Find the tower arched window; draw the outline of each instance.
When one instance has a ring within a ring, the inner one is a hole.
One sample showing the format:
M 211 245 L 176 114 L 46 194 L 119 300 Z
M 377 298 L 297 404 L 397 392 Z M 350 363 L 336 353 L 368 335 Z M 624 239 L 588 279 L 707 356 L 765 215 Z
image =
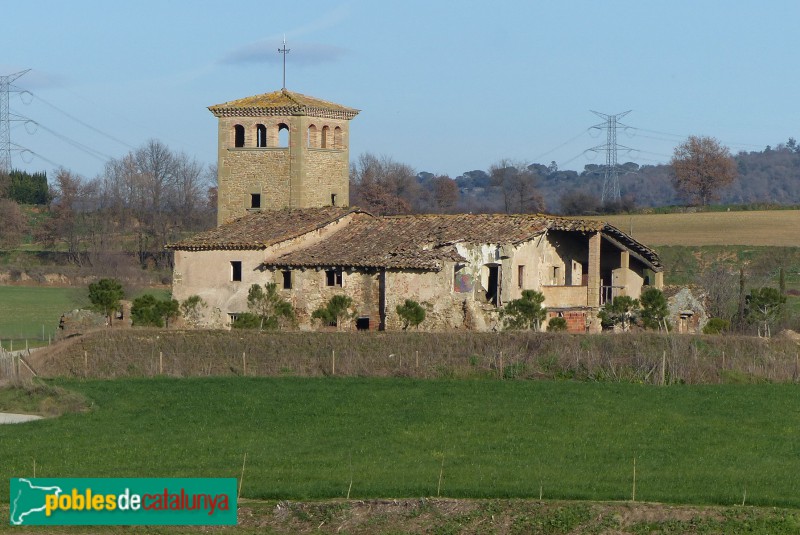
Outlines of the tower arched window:
M 309 125 L 307 135 L 307 148 L 320 148 L 319 136 L 319 132 L 315 124 L 311 124 L 313 125 Z
M 238 124 L 234 126 L 234 147 L 245 147 L 245 131 L 244 126 Z
M 289 129 L 288 125 L 284 123 L 280 123 L 278 126 L 278 146 L 284 148 L 289 147 Z
M 333 148 L 338 149 L 343 148 L 343 142 L 342 129 L 337 126 L 334 130 L 334 137 Z
M 330 145 L 328 138 L 330 133 L 330 129 L 327 125 L 322 127 L 321 136 L 321 148 L 326 148 Z
M 261 124 L 256 124 L 256 147 L 263 148 L 267 147 L 267 130 L 265 125 Z

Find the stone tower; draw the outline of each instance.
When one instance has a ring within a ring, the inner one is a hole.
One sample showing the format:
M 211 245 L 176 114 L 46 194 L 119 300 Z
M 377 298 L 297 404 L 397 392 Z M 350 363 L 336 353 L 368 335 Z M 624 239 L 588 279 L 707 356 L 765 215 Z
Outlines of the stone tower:
M 360 111 L 283 89 L 275 92 L 249 97 L 208 107 L 218 119 L 218 225 L 240 217 L 251 211 L 306 208 L 349 205 L 349 121 Z

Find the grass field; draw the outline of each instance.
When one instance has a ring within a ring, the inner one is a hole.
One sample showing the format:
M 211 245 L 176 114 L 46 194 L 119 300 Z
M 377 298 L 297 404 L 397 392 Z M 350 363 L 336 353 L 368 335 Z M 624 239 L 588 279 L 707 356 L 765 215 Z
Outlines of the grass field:
M 15 348 L 19 349 L 24 348 L 24 339 L 30 339 L 31 343 L 35 341 L 47 341 L 48 335 L 52 336 L 57 328 L 61 314 L 88 304 L 87 291 L 81 288 L 39 287 L 17 286 L 0 286 L 0 339 L 7 350 L 9 346 L 8 339 L 15 338 Z
M 0 479 L 32 475 L 34 459 L 37 477 L 240 477 L 244 453 L 248 455 L 242 490 L 244 497 L 268 499 L 350 498 L 435 496 L 488 498 L 533 497 L 549 499 L 630 500 L 635 457 L 637 500 L 699 504 L 800 506 L 800 416 L 797 385 L 651 386 L 618 384 L 530 381 L 466 381 L 389 379 L 280 378 L 215 378 L 96 381 L 58 383 L 86 395 L 93 410 L 17 426 L 0 426 Z M 0 502 L 8 501 L 8 487 L 0 486 Z
M 48 343 L 48 336 L 54 336 L 62 313 L 75 309 L 89 306 L 88 293 L 86 288 L 30 286 L 0 286 L 0 345 L 9 350 L 11 338 L 15 349 L 24 349 L 26 339 L 31 347 Z M 171 292 L 161 289 L 153 289 L 137 293 L 135 297 L 143 293 L 150 293 L 161 299 L 168 297 Z
M 672 245 L 697 246 L 710 245 L 744 245 L 800 247 L 800 210 L 777 210 L 775 211 L 743 211 L 631 215 L 605 216 L 594 218 L 604 220 L 649 246 Z

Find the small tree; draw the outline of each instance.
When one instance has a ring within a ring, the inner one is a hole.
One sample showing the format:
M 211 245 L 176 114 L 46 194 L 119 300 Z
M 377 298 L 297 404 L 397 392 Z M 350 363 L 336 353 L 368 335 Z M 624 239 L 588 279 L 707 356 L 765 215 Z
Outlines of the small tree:
M 425 319 L 426 313 L 425 309 L 417 302 L 411 299 L 406 299 L 404 304 L 396 306 L 396 310 L 403 323 L 403 329 L 406 330 L 410 327 L 417 327 Z
M 786 302 L 786 296 L 781 294 L 778 289 L 767 287 L 763 287 L 758 289 L 753 289 L 746 298 L 746 316 L 749 321 L 757 325 L 759 336 L 770 337 L 770 326 L 780 319 L 782 313 L 783 307 Z
M 606 328 L 613 327 L 617 325 L 621 325 L 623 331 L 628 331 L 631 325 L 635 323 L 637 315 L 639 312 L 639 301 L 629 296 L 617 296 L 610 302 L 606 303 L 599 313 L 602 325 Z
M 567 331 L 568 327 L 566 319 L 562 317 L 554 317 L 549 320 L 547 327 L 547 332 L 562 332 Z
M 124 297 L 124 291 L 120 282 L 116 279 L 110 279 L 106 278 L 90 284 L 88 287 L 89 293 L 88 297 L 94 309 L 104 314 L 107 318 L 110 326 L 112 323 L 112 315 L 120 306 L 120 302 Z
M 533 290 L 522 290 L 522 298 L 513 300 L 506 304 L 500 314 L 503 320 L 504 328 L 510 330 L 527 330 L 531 329 L 538 330 L 541 324 L 546 318 L 546 309 L 542 305 L 545 296 L 541 293 Z
M 180 311 L 187 323 L 191 326 L 196 327 L 200 322 L 203 312 L 208 306 L 206 302 L 198 295 L 192 295 L 183 301 L 180 305 Z
M 313 311 L 312 316 L 313 319 L 319 319 L 323 324 L 338 327 L 341 320 L 351 316 L 348 310 L 352 304 L 352 299 L 344 295 L 335 295 L 329 299 L 327 303 Z
M 643 326 L 647 329 L 659 329 L 666 328 L 667 324 L 666 320 L 669 315 L 667 300 L 662 291 L 656 288 L 651 287 L 644 290 L 640 297 L 641 312 L 640 317 Z
M 282 298 L 278 292 L 276 283 L 269 283 L 262 286 L 255 284 L 250 287 L 247 300 L 250 311 L 260 318 L 259 329 L 268 329 L 272 330 L 277 329 L 287 323 L 294 321 L 295 315 L 293 306 Z

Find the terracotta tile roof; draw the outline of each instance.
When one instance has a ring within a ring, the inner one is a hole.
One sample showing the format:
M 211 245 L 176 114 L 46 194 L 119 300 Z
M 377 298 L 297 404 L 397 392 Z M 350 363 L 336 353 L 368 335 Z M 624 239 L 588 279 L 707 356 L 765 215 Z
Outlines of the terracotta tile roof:
M 445 261 L 464 261 L 455 248 L 455 243 L 488 244 L 503 245 L 524 242 L 551 230 L 584 233 L 602 232 L 609 238 L 637 253 L 660 272 L 661 264 L 656 253 L 612 226 L 600 221 L 568 219 L 538 214 L 509 215 L 496 214 L 413 215 L 376 217 L 362 210 L 329 207 L 303 210 L 264 211 L 251 214 L 167 247 L 176 250 L 265 249 L 269 246 L 318 229 L 351 214 L 348 223 L 330 238 L 306 247 L 293 250 L 269 262 L 269 265 L 288 267 L 373 267 L 439 270 Z
M 286 115 L 298 114 L 337 118 L 352 119 L 360 111 L 349 107 L 283 89 L 278 91 L 243 98 L 212 106 L 208 108 L 216 117 L 231 116 L 253 116 Z
M 513 244 L 528 240 L 543 233 L 550 228 L 588 232 L 601 230 L 604 224 L 599 222 L 568 220 L 540 215 L 504 215 L 492 214 L 420 215 L 376 217 L 366 214 L 362 214 L 355 217 L 342 232 L 337 233 L 336 238 L 288 253 L 270 262 L 271 265 L 293 267 L 331 266 L 376 267 L 440 270 L 444 261 L 465 261 L 457 252 L 453 244 L 460 242 L 482 244 Z
M 255 212 L 205 232 L 200 233 L 189 238 L 166 246 L 167 249 L 182 250 L 264 249 L 273 244 L 290 239 L 322 227 L 358 210 L 344 208 L 326 207 L 313 209 L 267 211 Z

